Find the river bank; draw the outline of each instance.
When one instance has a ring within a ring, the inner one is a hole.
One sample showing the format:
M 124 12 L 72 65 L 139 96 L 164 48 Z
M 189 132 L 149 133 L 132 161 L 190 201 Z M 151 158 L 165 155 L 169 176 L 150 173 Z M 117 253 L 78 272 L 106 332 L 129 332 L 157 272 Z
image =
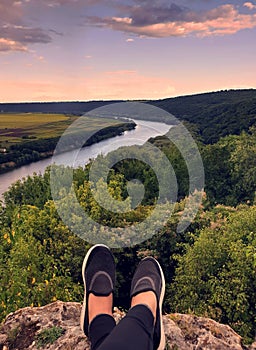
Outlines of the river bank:
M 0 154 L 0 175 L 19 168 L 25 165 L 52 157 L 53 154 L 59 139 L 59 137 L 54 137 L 52 138 L 48 138 L 32 141 L 26 142 L 19 144 L 10 147 L 10 151 L 7 153 Z M 127 122 L 109 126 L 99 130 L 88 139 L 82 147 L 87 147 L 113 137 L 122 135 L 126 131 L 134 130 L 136 127 L 136 123 L 132 122 Z M 67 144 L 66 148 L 61 151 L 67 152 L 72 150 L 76 148 L 76 142 L 79 138 L 84 136 L 84 130 L 80 134 L 72 135 L 67 138 Z
M 172 126 L 163 123 L 157 122 L 142 121 L 134 118 L 133 122 L 137 125 L 136 128 L 129 131 L 126 131 L 121 135 L 110 138 L 83 148 L 77 156 L 75 164 L 71 165 L 75 168 L 87 164 L 90 160 L 95 158 L 100 154 L 106 155 L 108 153 L 117 149 L 122 146 L 141 145 L 143 144 L 152 137 L 166 134 Z M 47 158 L 31 163 L 9 171 L 0 175 L 0 199 L 3 198 L 3 193 L 7 191 L 10 185 L 28 176 L 33 176 L 34 173 L 43 173 L 48 166 L 52 164 L 52 157 L 47 157 Z M 70 161 L 73 157 L 73 152 L 77 151 L 71 151 L 58 155 L 59 162 L 60 162 L 64 165 L 70 165 Z

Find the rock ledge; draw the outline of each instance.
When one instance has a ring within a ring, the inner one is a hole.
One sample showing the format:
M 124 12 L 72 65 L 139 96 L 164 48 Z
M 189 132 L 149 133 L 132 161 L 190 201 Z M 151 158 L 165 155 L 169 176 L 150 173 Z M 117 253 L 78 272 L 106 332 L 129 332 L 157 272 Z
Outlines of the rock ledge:
M 38 350 L 36 338 L 42 329 L 56 327 L 61 327 L 65 333 L 51 344 L 46 345 L 40 349 L 59 350 L 90 350 L 89 343 L 86 337 L 80 329 L 79 321 L 80 317 L 81 307 L 81 303 L 57 301 L 53 303 L 42 307 L 28 307 L 17 311 L 9 315 L 1 326 L 0 331 L 0 349 L 5 350 Z M 171 314 L 164 316 L 164 324 L 167 341 L 167 349 L 171 350 L 201 350 L 205 349 L 218 350 L 223 350 L 230 349 L 235 350 L 256 349 L 253 345 L 249 348 L 243 346 L 241 337 L 236 333 L 227 325 L 220 324 L 210 319 L 182 314 Z M 117 322 L 125 315 L 122 312 L 115 308 L 115 318 Z

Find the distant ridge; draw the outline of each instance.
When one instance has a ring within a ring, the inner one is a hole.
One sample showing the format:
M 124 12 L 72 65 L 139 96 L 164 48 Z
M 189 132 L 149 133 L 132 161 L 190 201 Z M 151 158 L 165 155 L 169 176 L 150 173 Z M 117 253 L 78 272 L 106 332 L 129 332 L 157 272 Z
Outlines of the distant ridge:
M 239 90 L 225 90 L 214 92 L 210 92 L 176 97 L 159 100 L 154 100 L 142 101 L 164 109 L 180 120 L 189 122 L 197 125 L 200 134 L 203 142 L 208 143 L 213 143 L 218 141 L 220 137 L 223 137 L 229 134 L 239 134 L 243 130 L 248 131 L 251 126 L 256 124 L 256 89 L 243 89 Z M 34 112 L 49 113 L 59 113 L 81 115 L 96 108 L 109 104 L 126 101 L 114 100 L 113 101 L 65 102 L 55 102 L 13 103 L 0 103 L 0 112 L 9 113 L 30 113 Z M 157 120 L 157 118 L 145 116 L 140 119 L 151 120 Z M 168 115 L 166 121 L 168 124 Z
M 80 115 L 87 112 L 91 110 L 102 106 L 121 101 L 90 101 L 86 102 L 78 101 L 71 102 L 34 102 L 12 103 L 0 103 L 0 113 L 54 113 L 75 114 Z
M 148 102 L 173 114 L 177 118 L 184 121 L 184 120 L 197 125 L 203 141 L 206 143 L 213 143 L 218 141 L 220 137 L 223 137 L 230 134 L 240 134 L 243 130 L 248 131 L 251 126 L 256 124 L 256 89 L 246 89 L 242 90 L 226 90 L 178 97 Z

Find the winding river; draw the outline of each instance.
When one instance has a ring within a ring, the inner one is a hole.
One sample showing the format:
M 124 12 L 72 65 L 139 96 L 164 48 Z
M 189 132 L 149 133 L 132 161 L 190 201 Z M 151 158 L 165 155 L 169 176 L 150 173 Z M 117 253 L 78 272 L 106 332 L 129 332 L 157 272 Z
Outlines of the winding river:
M 122 135 L 111 138 L 81 149 L 73 167 L 84 166 L 91 159 L 96 158 L 98 154 L 106 154 L 111 151 L 115 150 L 122 146 L 140 145 L 146 142 L 151 137 L 155 137 L 167 133 L 171 126 L 163 123 L 138 120 L 134 120 L 137 125 L 136 130 L 127 131 Z M 48 158 L 13 170 L 0 175 L 0 200 L 2 197 L 3 193 L 7 190 L 10 185 L 18 180 L 33 174 L 36 173 L 43 173 L 47 167 L 52 163 L 52 158 Z M 72 157 L 74 151 L 59 154 L 58 164 L 70 165 L 69 161 Z

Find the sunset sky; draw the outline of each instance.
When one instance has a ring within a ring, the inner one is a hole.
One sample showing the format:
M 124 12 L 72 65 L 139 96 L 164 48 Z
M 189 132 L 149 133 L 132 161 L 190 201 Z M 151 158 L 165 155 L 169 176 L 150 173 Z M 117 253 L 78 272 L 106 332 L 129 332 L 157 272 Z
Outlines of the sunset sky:
M 15 0 L 0 0 L 0 61 L 1 73 L 0 102 L 123 99 L 155 99 L 225 89 L 248 88 L 256 88 L 256 2 L 207 0 L 169 0 Z

